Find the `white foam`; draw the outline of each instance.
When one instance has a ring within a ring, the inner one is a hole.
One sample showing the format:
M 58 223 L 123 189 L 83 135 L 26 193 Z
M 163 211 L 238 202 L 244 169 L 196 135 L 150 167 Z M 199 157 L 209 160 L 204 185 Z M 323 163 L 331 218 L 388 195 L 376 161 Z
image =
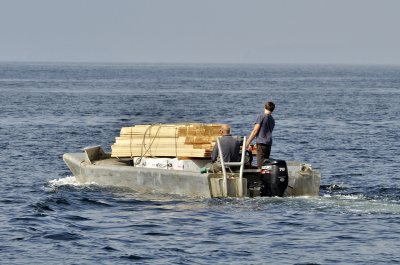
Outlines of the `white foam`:
M 56 188 L 63 186 L 64 186 L 85 187 L 95 185 L 99 185 L 94 182 L 89 182 L 83 183 L 78 181 L 75 177 L 76 176 L 67 176 L 67 177 L 50 180 L 48 181 L 49 187 L 53 189 Z
M 67 177 L 61 178 L 50 180 L 49 183 L 52 186 L 57 186 L 55 187 L 66 185 L 71 185 L 76 186 L 80 185 L 80 182 L 79 184 L 74 176 L 69 176 Z
M 389 213 L 396 214 L 400 214 L 400 204 L 395 201 L 390 201 L 379 199 L 369 199 L 364 196 L 360 194 L 356 195 L 333 195 L 327 194 L 319 198 L 321 205 L 329 206 L 333 209 L 341 209 L 346 212 L 360 213 L 371 214 L 384 214 Z

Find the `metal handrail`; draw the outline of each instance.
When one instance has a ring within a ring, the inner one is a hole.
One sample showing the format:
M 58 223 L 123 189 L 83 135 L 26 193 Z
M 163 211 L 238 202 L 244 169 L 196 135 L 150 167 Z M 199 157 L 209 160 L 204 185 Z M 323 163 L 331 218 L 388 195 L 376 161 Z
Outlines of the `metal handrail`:
M 243 197 L 243 177 L 244 161 L 246 149 L 245 151 L 246 139 L 246 137 L 243 138 L 242 154 L 240 162 L 224 162 L 221 146 L 220 142 L 219 137 L 217 139 L 218 151 L 220 159 L 223 175 L 223 196 L 227 198 L 227 181 L 226 170 L 225 166 L 240 166 L 239 176 L 238 185 L 239 185 L 238 189 L 239 197 Z

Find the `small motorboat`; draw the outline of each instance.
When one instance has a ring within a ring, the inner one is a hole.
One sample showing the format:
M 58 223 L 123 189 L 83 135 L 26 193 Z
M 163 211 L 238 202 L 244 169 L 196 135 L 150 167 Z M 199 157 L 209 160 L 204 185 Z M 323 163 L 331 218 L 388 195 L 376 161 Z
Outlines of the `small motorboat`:
M 140 157 L 122 158 L 112 157 L 110 153 L 106 153 L 101 146 L 85 147 L 82 153 L 67 153 L 63 155 L 63 159 L 79 183 L 95 183 L 99 185 L 126 187 L 142 193 L 156 193 L 195 197 L 213 198 L 222 197 L 295 196 L 319 196 L 321 174 L 318 170 L 313 169 L 311 165 L 295 161 L 288 161 L 271 159 L 264 161 L 262 168 L 258 169 L 250 164 L 246 164 L 246 156 L 242 153 L 242 161 L 235 163 L 223 163 L 222 172 L 211 172 L 206 169 L 211 159 L 199 158 L 161 157 Z

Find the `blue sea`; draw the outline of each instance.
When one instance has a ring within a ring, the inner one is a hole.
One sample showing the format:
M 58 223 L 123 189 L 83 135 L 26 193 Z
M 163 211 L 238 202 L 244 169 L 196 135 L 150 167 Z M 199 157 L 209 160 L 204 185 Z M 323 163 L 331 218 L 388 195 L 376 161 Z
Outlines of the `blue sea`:
M 0 64 L 0 264 L 399 264 L 400 258 L 400 66 L 328 65 L 173 64 L 9 63 Z M 262 112 L 265 100 L 273 100 L 276 105 L 274 116 L 276 123 L 271 157 L 279 159 L 302 161 L 321 171 L 321 191 L 319 197 L 220 199 L 189 198 L 156 194 L 142 194 L 129 189 L 77 183 L 62 159 L 63 152 L 80 152 L 85 146 L 102 145 L 108 152 L 121 127 L 140 124 L 191 122 L 214 123 L 230 123 L 235 135 L 249 135 L 257 114 Z

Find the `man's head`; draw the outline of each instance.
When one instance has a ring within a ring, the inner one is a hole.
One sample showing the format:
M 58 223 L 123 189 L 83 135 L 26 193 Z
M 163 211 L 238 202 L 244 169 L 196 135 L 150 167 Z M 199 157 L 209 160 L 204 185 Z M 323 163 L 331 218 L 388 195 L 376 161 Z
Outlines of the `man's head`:
M 265 109 L 271 112 L 271 113 L 273 112 L 275 108 L 275 104 L 273 102 L 269 101 L 268 100 L 265 104 Z
M 230 133 L 231 128 L 230 127 L 228 124 L 222 124 L 220 130 L 222 135 L 229 135 Z

